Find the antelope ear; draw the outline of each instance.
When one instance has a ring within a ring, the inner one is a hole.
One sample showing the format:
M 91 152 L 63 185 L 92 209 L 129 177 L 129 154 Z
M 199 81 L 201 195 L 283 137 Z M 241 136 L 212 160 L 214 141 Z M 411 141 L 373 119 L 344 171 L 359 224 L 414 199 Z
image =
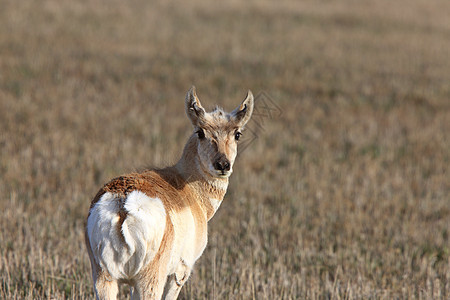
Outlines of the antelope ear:
M 239 127 L 244 127 L 251 117 L 253 111 L 254 103 L 254 98 L 252 92 L 249 90 L 245 99 L 236 109 L 231 112 L 231 116 Z
M 198 126 L 203 123 L 204 123 L 205 113 L 206 113 L 199 100 L 196 94 L 196 91 L 195 86 L 192 86 L 190 90 L 187 93 L 185 100 L 185 107 L 186 113 L 189 118 L 194 126 Z

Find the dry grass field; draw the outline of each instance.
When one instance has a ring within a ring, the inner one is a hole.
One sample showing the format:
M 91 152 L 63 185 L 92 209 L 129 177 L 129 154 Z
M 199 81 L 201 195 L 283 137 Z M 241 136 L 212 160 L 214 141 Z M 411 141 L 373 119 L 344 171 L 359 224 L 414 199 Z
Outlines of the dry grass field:
M 192 129 L 184 111 L 184 95 L 193 83 L 203 104 L 211 107 L 217 103 L 229 111 L 243 99 L 248 88 L 256 94 L 265 91 L 282 113 L 270 115 L 261 100 L 257 106 L 263 114 L 251 125 L 258 137 L 250 142 L 251 132 L 243 133 L 249 143 L 239 155 L 224 203 L 209 225 L 209 244 L 179 298 L 185 299 L 450 299 L 450 1 L 442 0 L 356 1 L 212 1 L 88 0 L 0 0 L 0 299 L 81 299 L 94 297 L 88 258 L 84 245 L 83 228 L 91 199 L 104 182 L 115 176 L 149 166 L 162 166 L 176 161 Z M 122 288 L 120 297 L 127 298 L 127 290 Z

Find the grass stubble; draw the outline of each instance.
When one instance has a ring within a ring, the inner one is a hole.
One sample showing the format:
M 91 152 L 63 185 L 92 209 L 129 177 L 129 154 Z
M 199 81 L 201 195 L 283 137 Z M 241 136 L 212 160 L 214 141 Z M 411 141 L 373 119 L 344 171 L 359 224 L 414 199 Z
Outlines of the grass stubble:
M 239 155 L 226 199 L 210 224 L 209 244 L 179 298 L 184 299 L 390 299 L 448 299 L 450 295 L 450 178 L 449 174 L 450 140 L 450 5 L 448 1 L 341 1 L 337 2 L 251 1 L 246 2 L 174 1 L 1 1 L 0 7 L 0 299 L 93 298 L 89 264 L 83 241 L 83 228 L 91 197 L 106 180 L 147 165 L 162 166 L 176 161 L 191 130 L 183 108 L 184 92 L 195 83 L 203 103 L 232 109 L 248 90 L 265 91 L 282 111 L 281 118 L 265 118 L 257 138 Z

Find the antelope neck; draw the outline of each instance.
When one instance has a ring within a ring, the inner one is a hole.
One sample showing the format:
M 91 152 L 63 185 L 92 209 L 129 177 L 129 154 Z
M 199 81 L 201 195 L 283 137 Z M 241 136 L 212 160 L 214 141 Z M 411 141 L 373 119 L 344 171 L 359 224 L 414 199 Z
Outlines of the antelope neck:
M 195 192 L 198 196 L 199 203 L 202 207 L 209 221 L 212 218 L 224 197 L 228 186 L 228 178 L 218 178 L 211 175 L 205 170 L 203 169 L 197 150 L 196 136 L 191 136 L 185 147 L 181 158 L 175 166 L 177 170 L 187 183 Z

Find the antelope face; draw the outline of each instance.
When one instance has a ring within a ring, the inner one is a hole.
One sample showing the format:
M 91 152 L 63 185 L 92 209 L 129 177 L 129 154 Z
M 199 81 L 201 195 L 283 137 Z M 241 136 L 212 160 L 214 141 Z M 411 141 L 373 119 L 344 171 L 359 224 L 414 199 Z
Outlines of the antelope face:
M 206 112 L 202 106 L 196 94 L 194 86 L 186 95 L 186 112 L 195 128 L 195 133 L 197 141 L 197 150 L 199 161 L 199 165 L 204 172 L 214 177 L 222 178 L 226 178 L 230 176 L 232 172 L 232 168 L 237 154 L 237 145 L 242 132 L 243 128 L 250 118 L 253 110 L 254 101 L 252 93 L 249 91 L 245 100 L 234 110 L 230 113 L 227 113 L 218 108 L 211 112 Z

